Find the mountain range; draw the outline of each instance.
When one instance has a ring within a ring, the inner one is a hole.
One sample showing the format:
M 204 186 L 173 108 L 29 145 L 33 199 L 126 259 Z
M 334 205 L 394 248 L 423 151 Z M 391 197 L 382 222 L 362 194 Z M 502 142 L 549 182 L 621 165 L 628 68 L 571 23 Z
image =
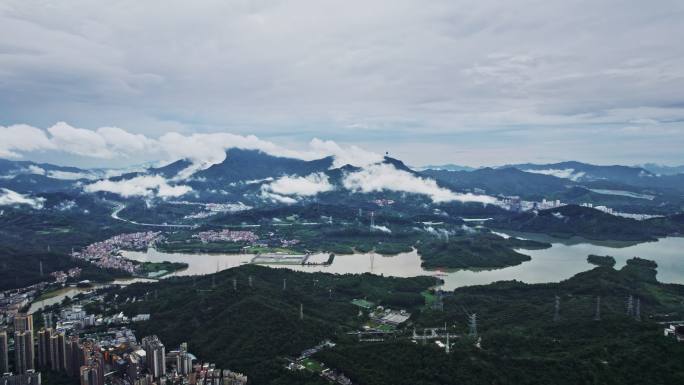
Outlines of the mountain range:
M 304 160 L 270 155 L 260 151 L 233 148 L 228 150 L 223 162 L 209 165 L 198 165 L 187 159 L 181 159 L 160 167 L 151 167 L 133 172 L 123 173 L 117 170 L 85 169 L 24 161 L 0 160 L 0 188 L 29 196 L 56 192 L 76 194 L 87 193 L 99 194 L 112 199 L 177 199 L 202 202 L 244 202 L 250 205 L 271 204 L 289 204 L 304 200 L 332 201 L 358 194 L 376 194 L 415 198 L 434 202 L 467 201 L 491 203 L 495 196 L 518 196 L 528 201 L 557 200 L 569 203 L 588 203 L 636 213 L 669 213 L 680 211 L 684 200 L 684 173 L 656 173 L 642 167 L 613 165 L 605 166 L 576 162 L 565 162 L 549 164 L 516 164 L 493 168 L 466 169 L 453 165 L 415 170 L 407 166 L 400 160 L 388 157 L 375 164 L 335 167 L 335 159 L 331 156 L 313 160 Z

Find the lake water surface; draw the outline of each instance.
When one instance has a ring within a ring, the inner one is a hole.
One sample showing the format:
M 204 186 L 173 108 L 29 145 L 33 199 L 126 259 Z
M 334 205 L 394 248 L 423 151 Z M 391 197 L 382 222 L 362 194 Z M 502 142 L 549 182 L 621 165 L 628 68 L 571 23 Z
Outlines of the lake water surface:
M 663 282 L 684 284 L 684 238 L 680 237 L 663 238 L 657 241 L 637 244 L 614 242 L 590 242 L 579 239 L 557 239 L 541 235 L 523 234 L 513 234 L 525 238 L 544 240 L 551 243 L 553 247 L 543 250 L 519 250 L 523 253 L 531 256 L 532 260 L 516 266 L 492 270 L 429 270 L 421 267 L 420 257 L 416 251 L 407 252 L 392 256 L 384 256 L 374 253 L 346 255 L 337 255 L 331 266 L 303 266 L 299 265 L 275 266 L 299 271 L 339 273 L 363 273 L 368 272 L 380 275 L 407 277 L 422 275 L 438 275 L 445 281 L 444 288 L 448 290 L 463 286 L 485 284 L 502 280 L 520 280 L 528 283 L 557 282 L 594 267 L 585 261 L 588 254 L 611 255 L 617 260 L 617 268 L 623 266 L 626 260 L 635 256 L 655 260 L 658 264 L 658 279 Z M 123 251 L 123 256 L 132 260 L 159 262 L 163 261 L 184 262 L 190 266 L 186 269 L 175 274 L 179 275 L 207 274 L 248 263 L 253 258 L 252 254 L 207 254 L 165 253 L 151 249 L 146 252 Z M 328 258 L 322 255 L 318 258 Z

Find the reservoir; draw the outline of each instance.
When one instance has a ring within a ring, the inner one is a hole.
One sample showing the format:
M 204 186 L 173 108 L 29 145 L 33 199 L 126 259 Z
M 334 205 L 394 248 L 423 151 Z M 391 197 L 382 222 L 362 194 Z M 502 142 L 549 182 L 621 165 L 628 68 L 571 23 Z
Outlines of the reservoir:
M 416 250 L 392 256 L 385 256 L 374 253 L 343 255 L 337 255 L 330 266 L 281 265 L 277 267 L 309 272 L 349 273 L 358 274 L 367 272 L 379 275 L 405 277 L 424 275 L 437 276 L 444 281 L 444 289 L 449 290 L 463 286 L 488 284 L 499 280 L 517 280 L 529 283 L 556 282 L 569 278 L 578 273 L 594 267 L 585 260 L 589 254 L 611 255 L 617 260 L 616 268 L 622 267 L 627 259 L 637 256 L 642 258 L 654 260 L 658 263 L 658 280 L 662 282 L 684 284 L 684 237 L 666 237 L 654 242 L 637 243 L 603 242 L 591 242 L 581 239 L 560 239 L 534 234 L 509 234 L 518 237 L 545 241 L 551 243 L 553 247 L 542 250 L 518 250 L 522 253 L 529 255 L 532 259 L 517 266 L 491 270 L 431 270 L 421 267 L 420 257 Z M 186 275 L 207 274 L 248 263 L 255 256 L 251 254 L 220 254 L 164 253 L 150 248 L 147 252 L 125 251 L 121 255 L 132 260 L 157 262 L 166 261 L 187 263 L 189 267 L 175 275 Z M 313 259 L 327 259 L 328 254 L 312 255 Z

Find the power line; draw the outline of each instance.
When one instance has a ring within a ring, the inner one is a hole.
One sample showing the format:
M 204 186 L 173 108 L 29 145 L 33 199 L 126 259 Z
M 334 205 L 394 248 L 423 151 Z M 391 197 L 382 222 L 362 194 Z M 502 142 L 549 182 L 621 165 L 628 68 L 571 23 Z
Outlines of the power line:
M 469 335 L 473 337 L 477 337 L 477 315 L 478 314 L 474 313 L 470 315 L 469 320 Z
M 557 294 L 555 297 L 554 313 L 554 317 L 553 318 L 554 322 L 558 322 L 560 319 L 560 298 Z
M 598 296 L 596 298 L 596 306 L 594 318 L 595 321 L 599 321 L 601 320 L 600 311 L 601 302 L 601 298 L 602 297 Z
M 635 314 L 634 316 L 635 320 L 640 321 L 641 321 L 640 308 L 640 298 L 637 297 L 636 301 Z

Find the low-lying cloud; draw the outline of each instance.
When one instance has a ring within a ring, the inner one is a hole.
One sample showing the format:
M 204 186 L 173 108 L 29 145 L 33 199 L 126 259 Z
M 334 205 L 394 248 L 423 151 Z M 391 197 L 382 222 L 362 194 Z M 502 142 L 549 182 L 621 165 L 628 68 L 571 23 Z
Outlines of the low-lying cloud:
M 372 228 L 370 229 L 380 231 L 386 233 L 392 233 L 391 229 L 388 228 L 388 227 L 380 225 L 374 225 L 370 227 Z
M 50 178 L 64 180 L 94 179 L 97 179 L 97 176 L 92 173 L 86 172 L 77 172 L 57 170 L 46 170 L 36 165 L 29 165 L 26 169 L 21 171 L 20 173 L 26 172 L 26 173 L 46 176 Z
M 585 172 L 575 172 L 575 170 L 571 168 L 566 169 L 527 169 L 523 170 L 524 172 L 540 174 L 554 176 L 559 178 L 568 179 L 573 181 L 577 181 L 582 178 L 585 174 Z
M 158 175 L 152 176 L 139 176 L 126 180 L 115 181 L 111 180 L 101 180 L 91 184 L 84 186 L 84 191 L 92 193 L 97 192 L 110 192 L 121 196 L 125 198 L 132 197 L 152 197 L 167 198 L 178 197 L 192 192 L 192 188 L 185 185 L 170 185 L 166 179 Z
M 265 199 L 283 203 L 291 204 L 296 202 L 297 198 L 314 196 L 320 193 L 331 191 L 335 188 L 330 182 L 327 175 L 319 172 L 310 174 L 306 176 L 284 176 L 277 179 L 270 183 L 261 186 L 261 197 Z
M 11 158 L 22 158 L 25 153 L 39 151 L 54 151 L 91 159 L 111 160 L 120 158 L 141 161 L 171 162 L 180 159 L 186 159 L 192 162 L 191 166 L 181 172 L 176 180 L 189 178 L 193 173 L 225 160 L 227 151 L 231 148 L 250 150 L 258 150 L 274 156 L 311 160 L 329 156 L 334 156 L 334 168 L 347 164 L 361 167 L 382 160 L 382 156 L 376 153 L 364 150 L 357 146 L 341 146 L 335 142 L 322 140 L 315 138 L 310 141 L 307 148 L 300 150 L 289 149 L 253 135 L 238 135 L 224 132 L 212 133 L 197 133 L 186 135 L 175 132 L 169 132 L 157 138 L 151 138 L 141 134 L 134 134 L 117 127 L 101 127 L 94 130 L 74 127 L 64 122 L 59 122 L 45 130 L 23 124 L 0 127 L 0 136 L 3 140 L 0 144 L 0 157 Z
M 1 188 L 0 191 L 0 206 L 8 206 L 27 205 L 35 209 L 40 209 L 44 207 L 45 199 L 41 197 L 30 197 L 5 188 Z
M 493 204 L 497 203 L 497 199 L 491 196 L 481 195 L 457 193 L 445 188 L 440 187 L 434 180 L 420 177 L 406 171 L 397 169 L 391 164 L 380 163 L 371 165 L 359 171 L 348 173 L 344 176 L 343 181 L 344 187 L 352 191 L 365 193 L 378 192 L 387 190 L 426 195 L 435 203 L 455 201 L 468 202 L 477 202 L 485 204 Z

